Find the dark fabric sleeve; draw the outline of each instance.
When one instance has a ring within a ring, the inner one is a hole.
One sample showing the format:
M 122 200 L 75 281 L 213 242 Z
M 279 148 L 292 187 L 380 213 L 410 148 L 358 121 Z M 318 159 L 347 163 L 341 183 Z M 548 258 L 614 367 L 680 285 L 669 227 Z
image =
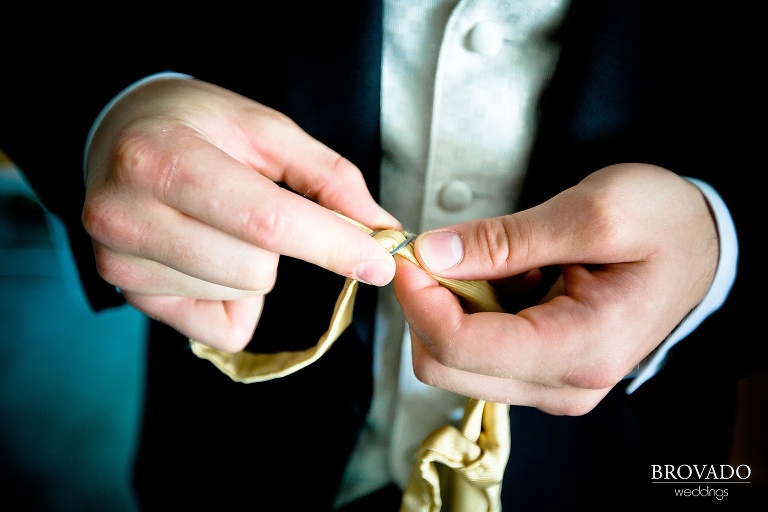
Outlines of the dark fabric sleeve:
M 728 11 L 704 11 L 686 2 L 625 1 L 575 2 L 561 33 L 557 33 L 563 44 L 559 65 L 542 103 L 540 129 L 525 186 L 525 207 L 538 204 L 598 169 L 618 162 L 645 162 L 665 167 L 680 175 L 701 179 L 715 188 L 724 200 L 735 222 L 739 245 L 737 277 L 724 305 L 672 349 L 662 370 L 628 398 L 637 415 L 670 444 L 693 446 L 703 419 L 689 412 L 705 410 L 708 400 L 718 422 L 727 421 L 718 404 L 725 395 L 729 401 L 739 379 L 767 368 L 767 344 L 762 341 L 758 293 L 765 289 L 765 277 L 757 262 L 760 221 L 758 176 L 764 172 L 755 165 L 763 159 L 752 116 L 764 96 L 755 88 L 760 81 L 751 63 L 759 46 L 742 15 Z
M 378 193 L 378 132 L 380 37 L 380 5 L 343 1 L 313 5 L 261 5 L 245 16 L 227 11 L 202 13 L 191 10 L 171 14 L 123 12 L 117 17 L 94 13 L 86 18 L 74 15 L 67 23 L 40 24 L 39 14 L 21 6 L 13 17 L 24 37 L 14 42 L 25 51 L 3 52 L 0 100 L 0 146 L 22 171 L 46 208 L 64 221 L 86 294 L 96 310 L 123 303 L 122 297 L 96 271 L 90 238 L 81 225 L 81 216 L 84 197 L 83 156 L 86 137 L 98 114 L 116 94 L 136 81 L 154 73 L 169 71 L 185 73 L 224 87 L 280 110 L 296 121 L 305 130 L 352 161 L 372 177 L 368 183 L 375 197 Z

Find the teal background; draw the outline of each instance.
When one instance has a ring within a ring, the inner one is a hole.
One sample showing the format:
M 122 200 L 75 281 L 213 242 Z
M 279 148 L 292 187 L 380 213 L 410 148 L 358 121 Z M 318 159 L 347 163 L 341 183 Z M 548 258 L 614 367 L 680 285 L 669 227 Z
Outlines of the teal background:
M 146 318 L 128 305 L 95 315 L 87 306 L 68 247 L 65 231 L 60 221 L 45 212 L 15 167 L 0 158 L 0 511 L 100 511 L 132 512 L 137 510 L 130 488 L 130 471 L 137 439 L 140 409 L 142 401 Z

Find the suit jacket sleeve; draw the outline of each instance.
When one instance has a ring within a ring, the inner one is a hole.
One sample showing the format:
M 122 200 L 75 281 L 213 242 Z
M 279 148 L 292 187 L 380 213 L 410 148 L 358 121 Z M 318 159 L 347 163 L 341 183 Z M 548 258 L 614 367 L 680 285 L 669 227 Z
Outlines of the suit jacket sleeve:
M 761 96 L 754 87 L 759 81 L 752 63 L 758 43 L 752 40 L 757 32 L 749 29 L 750 22 L 739 13 L 726 10 L 704 11 L 688 3 L 630 1 L 574 2 L 561 32 L 557 34 L 563 45 L 559 65 L 542 102 L 540 129 L 525 187 L 525 207 L 540 203 L 595 170 L 616 162 L 648 162 L 709 183 L 721 195 L 734 220 L 740 247 L 736 281 L 724 305 L 672 349 L 664 368 L 630 397 L 645 418 L 654 418 L 661 430 L 668 429 L 687 412 L 682 404 L 713 402 L 739 378 L 766 368 L 766 344 L 758 341 L 751 332 L 760 332 L 757 293 L 765 287 L 765 279 L 757 264 L 757 198 L 755 162 L 761 162 L 752 115 Z
M 81 215 L 85 192 L 83 182 L 83 154 L 87 134 L 100 111 L 118 93 L 137 80 L 162 71 L 178 71 L 225 87 L 286 113 L 305 130 L 352 161 L 365 172 L 374 174 L 370 187 L 377 196 L 379 75 L 381 44 L 381 11 L 376 3 L 341 1 L 296 7 L 266 2 L 245 17 L 226 12 L 204 14 L 189 11 L 168 17 L 126 12 L 118 18 L 100 16 L 41 27 L 38 14 L 19 7 L 15 20 L 30 39 L 17 41 L 24 51 L 10 52 L 3 61 L 4 76 L 0 98 L 0 146 L 21 169 L 46 208 L 64 221 L 86 293 L 93 308 L 97 310 L 123 303 L 122 297 L 96 271 L 90 238 L 81 225 Z M 30 44 L 33 39 L 47 41 L 51 44 Z

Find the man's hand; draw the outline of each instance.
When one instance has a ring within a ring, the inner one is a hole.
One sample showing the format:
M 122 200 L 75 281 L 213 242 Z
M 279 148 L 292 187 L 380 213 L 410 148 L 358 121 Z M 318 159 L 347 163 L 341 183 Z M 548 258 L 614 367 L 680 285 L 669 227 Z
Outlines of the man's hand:
M 226 351 L 239 351 L 248 343 L 259 319 L 264 298 L 274 285 L 280 254 L 295 257 L 344 275 L 378 286 L 390 282 L 396 269 L 392 258 L 373 238 L 329 210 L 335 210 L 369 226 L 399 228 L 399 223 L 374 202 L 357 167 L 304 132 L 284 115 L 229 91 L 194 79 L 168 78 L 150 81 L 124 96 L 109 112 L 93 137 L 87 160 L 87 191 L 82 223 L 92 237 L 99 271 L 103 278 L 120 288 L 129 304 L 204 344 Z M 292 191 L 277 185 L 284 182 Z
M 577 185 L 534 208 L 507 216 L 473 221 L 422 234 L 415 243 L 418 261 L 433 274 L 456 279 L 486 279 L 504 289 L 504 283 L 529 281 L 543 267 L 558 265 L 562 274 L 544 301 L 507 313 L 467 313 L 454 295 L 413 264 L 399 258 L 394 287 L 411 329 L 414 364 L 417 377 L 426 383 L 480 399 L 535 407 L 553 414 L 581 415 L 589 411 L 676 327 L 679 322 L 704 298 L 716 270 L 719 246 L 716 228 L 705 198 L 692 183 L 664 169 L 644 164 L 620 164 L 597 171 Z

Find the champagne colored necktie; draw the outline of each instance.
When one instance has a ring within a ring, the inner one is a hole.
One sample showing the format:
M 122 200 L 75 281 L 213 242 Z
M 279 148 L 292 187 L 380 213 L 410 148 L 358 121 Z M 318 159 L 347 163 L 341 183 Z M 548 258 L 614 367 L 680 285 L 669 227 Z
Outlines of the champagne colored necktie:
M 500 494 L 502 481 L 510 450 L 509 405 L 467 398 L 461 429 L 448 425 L 437 429 L 423 441 L 416 456 L 409 480 L 403 495 L 400 512 L 497 512 L 501 510 Z M 337 300 L 328 328 L 315 346 L 305 350 L 262 354 L 245 351 L 234 353 L 222 352 L 190 339 L 193 354 L 208 360 L 234 381 L 248 383 L 264 381 L 289 375 L 319 359 L 350 324 L 358 282 L 352 279 L 347 279 Z M 447 279 L 432 275 L 441 284 L 465 300 L 472 311 L 503 311 L 490 284 L 485 281 L 466 281 Z M 385 249 L 418 265 L 409 236 L 405 232 L 390 230 L 375 231 L 341 214 L 337 214 L 374 237 Z

